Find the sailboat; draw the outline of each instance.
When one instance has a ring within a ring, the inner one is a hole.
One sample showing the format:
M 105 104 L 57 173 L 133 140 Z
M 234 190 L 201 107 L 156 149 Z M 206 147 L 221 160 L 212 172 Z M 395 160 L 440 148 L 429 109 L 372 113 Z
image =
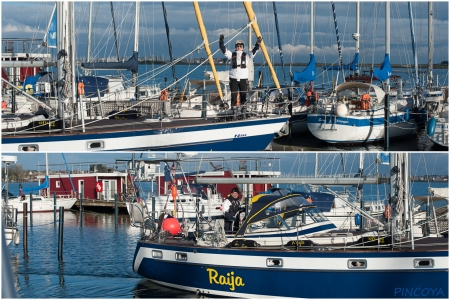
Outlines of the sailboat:
M 448 129 L 449 115 L 449 106 L 448 102 L 449 92 L 448 87 L 433 86 L 433 63 L 432 63 L 434 47 L 433 38 L 433 2 L 428 2 L 428 45 L 429 49 L 428 56 L 428 73 L 427 87 L 423 92 L 423 96 L 425 103 L 426 110 L 428 113 L 428 118 L 426 126 L 426 132 L 429 139 L 435 144 L 441 147 L 448 149 L 449 144 L 448 139 L 449 134 Z
M 9 245 L 13 240 L 16 245 L 19 243 L 20 239 L 17 223 L 17 209 L 13 207 L 10 202 L 11 196 L 8 189 L 9 185 L 9 177 L 8 173 L 9 165 L 17 162 L 17 156 L 4 156 L 2 155 L 1 159 L 5 166 L 5 174 L 2 179 L 5 180 L 4 185 L 5 189 L 2 188 L 2 226 L 6 242 L 6 245 Z
M 81 152 L 89 151 L 150 150 L 216 151 L 223 150 L 257 151 L 265 149 L 290 116 L 283 115 L 268 114 L 264 111 L 249 111 L 245 115 L 209 117 L 192 119 L 174 119 L 167 116 L 171 106 L 168 101 L 158 99 L 150 100 L 144 99 L 136 102 L 128 111 L 134 110 L 144 102 L 151 104 L 145 110 L 135 111 L 129 114 L 125 111 L 119 111 L 95 120 L 84 120 L 84 113 L 77 113 L 85 106 L 84 99 L 75 95 L 75 79 L 66 70 L 71 69 L 70 65 L 74 63 L 75 55 L 71 50 L 75 48 L 74 39 L 62 34 L 63 30 L 59 30 L 58 45 L 58 80 L 66 82 L 64 90 L 61 86 L 58 90 L 58 106 L 56 110 L 49 112 L 49 118 L 31 122 L 23 128 L 9 128 L 2 131 L 2 145 L 3 151 L 45 151 L 50 152 L 68 150 Z M 73 3 L 57 2 L 57 11 L 61 25 L 73 24 L 73 19 L 69 24 L 64 16 L 68 16 Z M 204 34 L 205 48 L 210 47 Z
M 406 153 L 390 154 L 390 172 L 392 215 L 387 231 L 348 244 L 337 244 L 333 242 L 339 235 L 328 234 L 328 243 L 315 243 L 318 238 L 325 238 L 326 232 L 306 238 L 299 236 L 289 239 L 279 235 L 277 244 L 265 245 L 252 238 L 252 225 L 274 217 L 274 226 L 282 227 L 301 228 L 299 223 L 305 210 L 313 206 L 300 195 L 283 196 L 259 195 L 252 199 L 252 209 L 237 234 L 230 240 L 223 231 L 223 222 L 217 221 L 205 230 L 198 230 L 196 236 L 186 236 L 181 232 L 158 231 L 150 226 L 143 226 L 134 252 L 133 265 L 134 272 L 158 284 L 199 294 L 245 298 L 277 297 L 312 298 L 383 298 L 420 296 L 430 298 L 448 298 L 448 239 L 443 237 L 429 237 L 414 239 L 411 230 L 410 190 L 399 187 L 399 181 L 408 186 L 408 161 Z M 373 282 L 383 283 L 383 288 L 373 288 Z M 175 224 L 173 217 L 167 223 Z M 316 221 L 321 216 L 315 215 Z
M 322 101 L 314 107 L 315 111 L 307 116 L 308 128 L 315 137 L 329 143 L 364 143 L 378 141 L 385 139 L 385 126 L 388 126 L 388 133 L 390 138 L 407 137 L 415 134 L 417 126 L 410 113 L 407 101 L 401 97 L 391 99 L 386 103 L 385 97 L 389 97 L 390 91 L 389 81 L 392 71 L 389 59 L 390 55 L 390 4 L 386 2 L 386 53 L 381 68 L 375 68 L 373 75 L 387 84 L 385 90 L 371 83 L 361 82 L 345 82 L 337 86 L 327 101 Z

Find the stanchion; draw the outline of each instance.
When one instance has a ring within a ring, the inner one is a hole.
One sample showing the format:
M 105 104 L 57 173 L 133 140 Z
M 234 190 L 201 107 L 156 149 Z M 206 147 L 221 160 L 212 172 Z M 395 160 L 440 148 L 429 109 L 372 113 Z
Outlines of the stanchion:
M 58 242 L 58 261 L 62 261 L 63 259 L 63 238 L 64 212 L 64 207 L 59 207 L 59 223 Z

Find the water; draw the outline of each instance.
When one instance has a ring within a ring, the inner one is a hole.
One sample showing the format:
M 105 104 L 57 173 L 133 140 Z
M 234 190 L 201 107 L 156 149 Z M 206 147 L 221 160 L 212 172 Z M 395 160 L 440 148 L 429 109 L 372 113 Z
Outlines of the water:
M 130 227 L 128 215 L 119 214 L 117 230 L 115 227 L 114 214 L 83 212 L 83 225 L 80 227 L 80 216 L 78 211 L 65 211 L 64 216 L 64 229 L 63 262 L 58 262 L 58 223 L 54 224 L 53 213 L 33 213 L 33 227 L 28 227 L 28 259 L 24 259 L 23 240 L 23 217 L 19 215 L 19 228 L 21 239 L 19 245 L 10 244 L 8 248 L 11 255 L 14 280 L 18 296 L 22 298 L 172 298 L 196 298 L 195 294 L 167 288 L 154 284 L 134 273 L 132 269 L 132 262 L 136 244 L 140 234 L 139 228 Z M 417 182 L 413 183 L 412 192 L 416 195 L 427 195 L 428 183 Z M 375 194 L 374 186 L 366 186 L 364 192 Z M 432 183 L 432 187 L 448 187 L 448 183 Z M 11 183 L 11 190 L 18 190 L 18 183 Z M 174 276 L 183 276 L 186 274 L 174 274 Z

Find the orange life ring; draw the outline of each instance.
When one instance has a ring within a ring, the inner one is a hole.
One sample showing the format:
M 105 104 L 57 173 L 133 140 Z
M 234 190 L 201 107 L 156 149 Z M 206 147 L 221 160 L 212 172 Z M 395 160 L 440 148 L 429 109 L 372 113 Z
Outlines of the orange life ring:
M 2 100 L 1 108 L 2 110 L 6 109 L 7 105 L 7 102 L 3 101 Z
M 160 100 L 163 100 L 161 101 L 167 100 L 168 96 L 168 91 L 166 90 L 162 90 L 160 96 Z
M 84 95 L 85 91 L 84 90 L 84 86 L 85 86 L 83 82 L 79 82 L 78 85 L 78 94 L 80 95 Z

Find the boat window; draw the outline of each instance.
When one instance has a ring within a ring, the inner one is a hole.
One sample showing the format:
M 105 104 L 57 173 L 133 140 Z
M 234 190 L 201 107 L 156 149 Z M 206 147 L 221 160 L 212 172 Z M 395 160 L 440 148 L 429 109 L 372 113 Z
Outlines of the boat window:
M 187 254 L 185 253 L 176 253 L 175 256 L 176 260 L 181 261 L 187 261 Z
M 351 269 L 366 269 L 367 267 L 367 261 L 365 260 L 348 260 L 348 268 Z
M 267 258 L 266 261 L 266 265 L 269 267 L 283 267 L 283 259 L 279 258 Z
M 89 150 L 90 149 L 103 149 L 104 147 L 104 141 L 88 141 L 86 144 L 86 148 Z
M 36 144 L 31 144 L 27 145 L 19 145 L 19 147 L 18 151 L 31 152 L 39 151 L 39 146 Z
M 155 258 L 161 259 L 163 258 L 163 254 L 162 251 L 156 250 L 152 250 L 152 257 Z
M 304 209 L 305 212 L 310 218 L 316 222 L 321 222 L 328 221 L 328 220 L 320 210 L 316 208 L 308 208 Z
M 414 268 L 433 268 L 434 266 L 434 260 L 432 259 L 414 259 Z

